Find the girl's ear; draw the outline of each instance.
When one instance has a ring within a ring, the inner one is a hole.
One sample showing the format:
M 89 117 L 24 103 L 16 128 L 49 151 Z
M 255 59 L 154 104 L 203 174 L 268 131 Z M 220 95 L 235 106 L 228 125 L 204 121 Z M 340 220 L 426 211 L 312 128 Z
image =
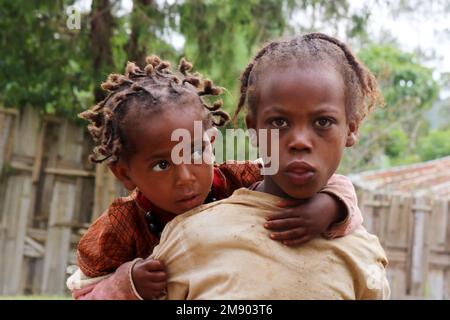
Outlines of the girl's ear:
M 112 164 L 108 164 L 108 166 L 111 171 L 114 175 L 123 185 L 126 189 L 130 191 L 135 190 L 136 186 L 129 176 L 128 173 L 128 169 L 126 165 L 119 161 L 117 162 Z
M 346 143 L 346 147 L 351 147 L 356 143 L 358 136 L 359 132 L 359 128 L 356 122 L 352 121 L 351 120 L 348 126 L 348 129 Z

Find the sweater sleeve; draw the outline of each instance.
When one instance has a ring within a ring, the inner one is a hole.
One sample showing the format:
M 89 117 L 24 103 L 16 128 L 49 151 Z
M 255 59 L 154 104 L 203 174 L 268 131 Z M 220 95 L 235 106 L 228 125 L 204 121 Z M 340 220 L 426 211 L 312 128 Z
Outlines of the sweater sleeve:
M 79 268 L 67 281 L 67 286 L 72 293 L 72 297 L 77 300 L 142 300 L 142 299 L 136 290 L 132 279 L 131 272 L 134 265 L 137 261 L 141 260 L 141 258 L 136 259 L 122 264 L 114 273 L 103 276 L 93 278 L 87 277 Z
M 78 245 L 77 256 L 78 266 L 85 275 L 92 278 L 103 276 L 114 272 L 120 266 L 126 262 L 133 260 L 135 257 L 132 244 L 127 242 L 119 233 L 112 222 L 107 211 L 98 218 L 90 227 L 80 240 Z
M 363 220 L 361 212 L 359 208 L 355 189 L 352 183 L 347 177 L 335 173 L 329 180 L 326 186 L 321 191 L 321 192 L 330 194 L 344 203 L 347 213 L 346 218 L 341 222 L 333 224 L 323 235 L 325 238 L 330 239 L 347 235 L 352 232 L 362 224 Z

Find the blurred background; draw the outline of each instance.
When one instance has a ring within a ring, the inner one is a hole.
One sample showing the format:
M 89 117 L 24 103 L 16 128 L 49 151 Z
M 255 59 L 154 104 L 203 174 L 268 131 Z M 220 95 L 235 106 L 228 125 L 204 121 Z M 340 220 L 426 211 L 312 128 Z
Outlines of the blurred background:
M 223 97 L 226 110 L 232 114 L 238 98 L 239 75 L 262 44 L 270 39 L 312 31 L 328 33 L 345 41 L 377 77 L 387 105 L 378 110 L 363 124 L 358 145 L 346 151 L 339 172 L 350 176 L 357 189 L 366 228 L 378 235 L 390 258 L 389 276 L 394 298 L 445 299 L 450 297 L 450 1 L 376 0 L 251 0 L 247 1 L 193 0 L 138 0 L 14 1 L 0 0 L 0 295 L 7 297 L 63 298 L 69 295 L 65 287 L 68 266 L 74 264 L 76 244 L 91 222 L 103 212 L 114 197 L 126 194 L 103 166 L 93 167 L 87 160 L 92 144 L 83 124 L 76 115 L 105 97 L 99 86 L 110 72 L 123 73 L 127 60 L 143 65 L 147 54 L 157 54 L 175 64 L 184 56 L 194 63 L 194 68 L 227 89 Z

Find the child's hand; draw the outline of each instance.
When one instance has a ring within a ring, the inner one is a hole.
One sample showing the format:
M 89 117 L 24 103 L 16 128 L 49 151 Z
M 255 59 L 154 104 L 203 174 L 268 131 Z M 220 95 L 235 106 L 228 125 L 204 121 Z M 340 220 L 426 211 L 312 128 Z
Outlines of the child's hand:
M 161 295 L 166 288 L 166 275 L 165 268 L 162 262 L 158 260 L 151 259 L 147 259 L 142 261 L 137 262 L 133 267 L 132 272 L 132 277 L 134 285 L 136 289 L 140 296 L 144 299 L 150 299 L 155 298 Z
M 267 222 L 264 225 L 265 228 L 275 232 L 270 233 L 270 237 L 274 240 L 282 241 L 284 245 L 292 246 L 296 246 L 304 243 L 316 236 L 327 230 L 332 224 L 343 220 L 346 214 L 346 207 L 336 199 L 330 195 L 325 193 L 317 193 L 315 196 L 307 200 L 288 200 L 282 201 L 277 204 L 279 207 L 283 208 L 281 212 L 272 215 L 267 218 Z

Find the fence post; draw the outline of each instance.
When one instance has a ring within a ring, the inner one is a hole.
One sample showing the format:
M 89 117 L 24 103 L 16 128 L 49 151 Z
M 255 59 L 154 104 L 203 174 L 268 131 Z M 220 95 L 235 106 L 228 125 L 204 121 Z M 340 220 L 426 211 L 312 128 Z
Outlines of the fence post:
M 431 209 L 424 197 L 417 197 L 413 206 L 414 224 L 413 236 L 412 240 L 411 261 L 410 268 L 411 266 L 411 296 L 424 297 L 426 293 L 425 291 L 426 287 L 426 272 L 428 268 L 428 235 L 429 217 L 428 213 L 430 213 Z

